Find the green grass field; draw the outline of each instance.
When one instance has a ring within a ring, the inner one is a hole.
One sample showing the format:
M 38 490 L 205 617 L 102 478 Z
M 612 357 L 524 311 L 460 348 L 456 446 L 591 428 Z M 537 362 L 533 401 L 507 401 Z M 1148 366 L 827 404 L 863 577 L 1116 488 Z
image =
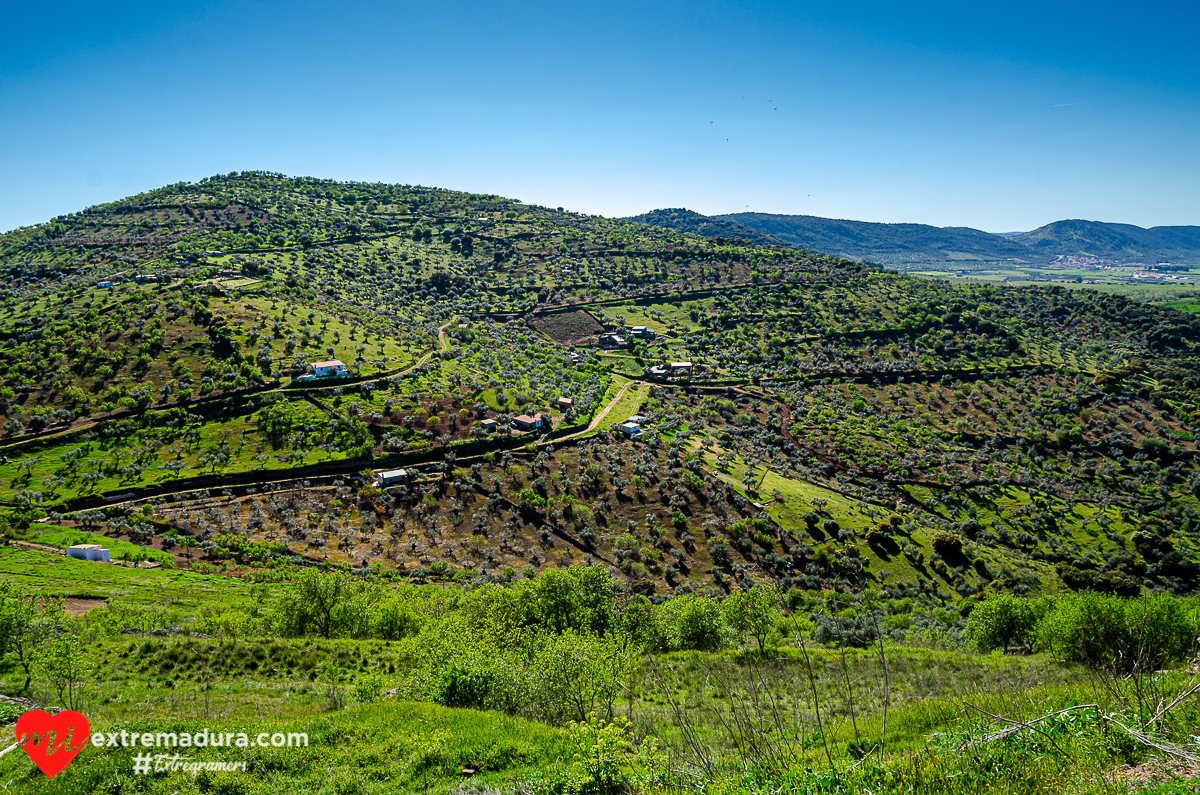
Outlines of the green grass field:
M 106 599 L 117 598 L 138 605 L 171 605 L 183 611 L 195 610 L 205 603 L 238 604 L 251 599 L 252 585 L 234 577 L 202 575 L 166 569 L 139 569 L 82 560 L 47 552 L 20 549 L 0 546 L 0 576 L 31 593 L 46 596 Z M 105 546 L 113 543 L 106 539 Z
M 79 544 L 98 544 L 110 550 L 110 559 L 115 560 L 122 560 L 132 557 L 147 557 L 151 560 L 160 561 L 173 561 L 173 556 L 169 553 L 125 541 L 87 532 L 77 529 L 57 527 L 50 524 L 34 525 L 35 531 L 27 540 L 32 543 L 61 548 Z
M 645 304 L 631 302 L 627 304 L 607 305 L 602 309 L 610 320 L 620 316 L 624 317 L 624 325 L 628 327 L 637 326 L 646 326 L 655 330 L 660 338 L 664 336 L 668 330 L 668 324 L 676 324 L 672 331 L 680 333 L 690 333 L 700 328 L 699 324 L 691 319 L 690 314 L 693 310 L 703 314 L 713 305 L 712 299 L 698 299 L 679 302 L 657 302 Z
M 92 709 L 90 722 L 93 733 L 116 730 L 192 732 L 300 732 L 308 735 L 308 748 L 165 750 L 203 761 L 247 761 L 247 772 L 162 773 L 133 777 L 134 748 L 87 748 L 54 782 L 46 782 L 23 753 L 11 754 L 0 760 L 0 774 L 10 782 L 10 792 L 81 793 L 126 786 L 145 793 L 265 793 L 294 792 L 327 793 L 445 792 L 464 782 L 464 770 L 476 771 L 469 783 L 479 787 L 502 787 L 542 777 L 549 771 L 564 767 L 572 749 L 565 732 L 517 718 L 425 704 L 386 702 L 357 705 L 332 713 L 322 712 L 320 697 L 309 694 L 310 710 L 306 715 L 283 719 L 269 712 L 272 702 L 244 690 L 218 710 L 203 714 L 204 697 L 194 693 L 191 709 L 177 709 L 160 719 L 130 715 L 107 719 Z

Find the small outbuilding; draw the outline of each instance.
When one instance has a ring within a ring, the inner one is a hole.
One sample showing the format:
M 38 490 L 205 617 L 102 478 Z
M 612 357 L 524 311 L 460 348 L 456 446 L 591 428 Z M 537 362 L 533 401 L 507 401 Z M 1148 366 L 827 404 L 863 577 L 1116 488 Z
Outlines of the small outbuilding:
M 693 375 L 694 367 L 692 362 L 688 361 L 684 362 L 675 362 L 664 365 L 655 365 L 649 368 L 648 372 L 648 376 L 655 379 L 664 379 L 680 377 L 689 377 Z
M 616 334 L 604 334 L 599 337 L 599 344 L 605 348 L 614 348 L 627 347 L 629 343 L 623 336 Z
M 684 376 L 690 376 L 693 371 L 693 363 L 689 361 L 685 361 L 683 362 L 674 362 L 669 365 L 670 371 L 670 375 L 673 377 Z
M 66 554 L 71 557 L 84 560 L 103 562 L 110 562 L 110 554 L 108 549 L 104 548 L 97 544 L 79 544 L 70 546 L 66 550 Z
M 481 425 L 484 431 L 488 432 L 492 432 L 497 428 L 498 424 L 496 420 L 492 418 L 488 418 L 481 421 Z
M 515 429 L 523 431 L 531 431 L 543 427 L 543 417 L 539 412 L 531 415 L 518 415 L 512 419 L 511 424 Z
M 378 473 L 377 480 L 377 485 L 381 488 L 408 482 L 411 476 L 411 470 L 401 469 L 396 470 L 382 471 Z
M 573 409 L 573 399 L 565 397 L 559 397 L 557 403 L 558 408 L 563 412 Z

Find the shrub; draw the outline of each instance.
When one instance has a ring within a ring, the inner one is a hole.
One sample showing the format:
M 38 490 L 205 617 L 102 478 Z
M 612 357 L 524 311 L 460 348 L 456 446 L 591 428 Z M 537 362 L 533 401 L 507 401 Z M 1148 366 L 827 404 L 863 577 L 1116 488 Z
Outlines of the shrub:
M 354 689 L 356 700 L 361 703 L 369 703 L 377 700 L 384 694 L 384 680 L 380 674 L 369 673 L 358 676 L 354 684 Z
M 374 610 L 372 616 L 372 637 L 387 640 L 398 640 L 418 633 L 424 621 L 424 614 L 411 609 L 399 600 L 392 598 L 385 601 Z
M 943 556 L 957 554 L 961 553 L 962 547 L 962 537 L 955 533 L 941 530 L 935 532 L 932 538 L 933 549 Z
M 724 538 L 718 537 L 709 543 L 710 553 L 713 561 L 718 565 L 724 566 L 729 564 L 731 561 L 730 547 Z
M 1191 652 L 1196 634 L 1195 620 L 1186 613 L 1182 603 L 1170 595 L 1160 594 L 1132 599 L 1090 591 L 1066 596 L 1052 606 L 1034 628 L 1034 638 L 1038 649 L 1049 651 L 1058 659 L 1077 662 L 1096 668 L 1110 668 L 1124 672 L 1140 669 L 1155 670 L 1168 662 L 1183 659 Z
M 1097 572 L 1087 569 L 1083 569 L 1067 564 L 1057 566 L 1057 572 L 1065 585 L 1075 590 L 1089 590 L 1125 596 L 1136 596 L 1140 591 L 1140 587 L 1137 582 L 1118 571 Z
M 813 639 L 819 643 L 834 644 L 860 648 L 868 646 L 878 638 L 877 624 L 870 615 L 841 615 L 835 616 L 821 614 L 812 617 L 816 624 Z
M 651 644 L 656 650 L 663 651 L 691 650 L 706 651 L 716 651 L 728 645 L 729 629 L 723 616 L 720 603 L 714 599 L 697 594 L 687 594 L 670 600 L 655 610 Z
M 485 709 L 491 705 L 502 688 L 501 678 L 494 672 L 468 669 L 456 666 L 445 671 L 434 694 L 434 701 L 446 707 Z
M 722 614 L 729 626 L 736 632 L 749 635 L 756 640 L 760 651 L 764 648 L 778 617 L 778 601 L 776 593 L 767 586 L 758 585 L 749 590 L 735 592 L 722 604 Z
M 584 722 L 572 723 L 567 730 L 573 752 L 566 768 L 550 776 L 538 789 L 547 795 L 607 795 L 648 789 L 655 784 L 661 785 L 662 771 L 667 770 L 667 760 L 654 738 L 647 738 L 639 745 L 632 741 L 628 725 L 608 723 L 593 716 Z
M 986 651 L 999 647 L 1007 650 L 1011 645 L 1024 643 L 1035 624 L 1036 618 L 1033 605 L 1027 600 L 1008 594 L 1000 594 L 989 598 L 975 605 L 970 611 L 966 629 L 967 634 L 979 649 Z
M 885 522 L 881 522 L 871 528 L 867 535 L 867 540 L 870 545 L 883 545 L 890 541 L 892 537 L 893 526 Z

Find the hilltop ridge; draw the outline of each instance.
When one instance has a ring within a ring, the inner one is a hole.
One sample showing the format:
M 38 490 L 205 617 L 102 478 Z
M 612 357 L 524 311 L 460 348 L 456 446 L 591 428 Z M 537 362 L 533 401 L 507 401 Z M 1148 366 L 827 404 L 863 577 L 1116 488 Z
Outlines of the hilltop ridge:
M 1164 260 L 1200 264 L 1200 226 L 1166 226 L 1147 229 L 1131 225 L 1077 220 L 1057 221 L 1025 233 L 1000 235 L 966 227 L 942 227 L 913 223 L 878 223 L 808 216 L 742 212 L 709 217 L 683 209 L 657 210 L 629 219 L 709 236 L 739 236 L 759 243 L 791 246 L 904 269 L 915 269 L 939 263 L 979 260 L 1016 263 L 1045 264 L 1062 257 L 1075 256 L 1155 263 Z

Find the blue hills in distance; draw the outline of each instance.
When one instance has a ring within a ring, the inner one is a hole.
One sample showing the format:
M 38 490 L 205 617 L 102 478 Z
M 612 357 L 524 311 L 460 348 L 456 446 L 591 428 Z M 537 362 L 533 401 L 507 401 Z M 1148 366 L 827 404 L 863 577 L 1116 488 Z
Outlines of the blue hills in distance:
M 1046 263 L 1059 256 L 1077 255 L 1125 261 L 1155 262 L 1163 261 L 1200 263 L 1200 226 L 1162 226 L 1148 229 L 1132 225 L 1081 220 L 1060 220 L 1028 232 L 998 234 L 965 227 L 939 227 L 914 223 L 881 223 L 822 218 L 814 216 L 759 213 L 741 213 L 707 216 L 684 209 L 659 209 L 628 219 L 635 221 L 714 237 L 741 238 L 754 243 L 798 247 L 880 264 L 907 264 L 944 262 L 964 259 L 1040 263 Z

